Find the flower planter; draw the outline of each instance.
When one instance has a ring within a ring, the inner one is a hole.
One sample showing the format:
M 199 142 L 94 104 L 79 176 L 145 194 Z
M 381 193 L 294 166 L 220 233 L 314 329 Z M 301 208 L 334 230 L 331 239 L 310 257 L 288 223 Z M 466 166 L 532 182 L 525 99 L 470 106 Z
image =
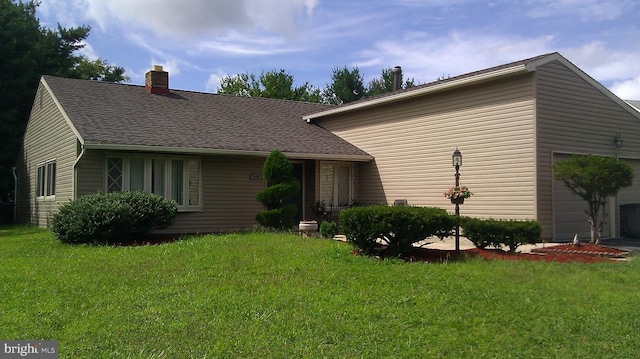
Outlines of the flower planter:
M 458 198 L 451 198 L 451 203 L 454 204 L 463 204 L 465 198 L 460 197 Z
M 315 222 L 304 221 L 300 221 L 299 226 L 299 231 L 302 232 L 308 233 L 312 232 L 316 232 L 318 229 L 318 223 L 314 221 Z

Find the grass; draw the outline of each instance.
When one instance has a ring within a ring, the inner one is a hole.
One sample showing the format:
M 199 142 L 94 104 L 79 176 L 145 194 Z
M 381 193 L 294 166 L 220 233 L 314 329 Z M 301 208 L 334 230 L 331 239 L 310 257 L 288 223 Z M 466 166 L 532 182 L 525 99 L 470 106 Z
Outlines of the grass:
M 577 264 L 470 260 L 443 264 L 409 263 L 350 256 L 351 247 L 344 243 L 286 235 L 257 233 L 191 237 L 175 243 L 144 247 L 72 246 L 59 244 L 48 231 L 30 227 L 0 226 L 0 339 L 59 339 L 61 358 L 90 358 L 333 357 L 366 358 L 399 357 L 469 358 L 637 358 L 640 353 L 640 261 L 637 256 L 624 263 Z

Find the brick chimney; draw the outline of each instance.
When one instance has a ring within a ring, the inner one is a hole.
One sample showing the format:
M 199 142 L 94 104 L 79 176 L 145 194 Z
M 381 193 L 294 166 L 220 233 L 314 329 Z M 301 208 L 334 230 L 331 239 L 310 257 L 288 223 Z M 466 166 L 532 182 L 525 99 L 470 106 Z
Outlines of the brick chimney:
M 169 95 L 169 81 L 168 72 L 164 71 L 162 66 L 158 65 L 153 65 L 152 69 L 145 74 L 145 88 L 148 93 L 163 95 Z

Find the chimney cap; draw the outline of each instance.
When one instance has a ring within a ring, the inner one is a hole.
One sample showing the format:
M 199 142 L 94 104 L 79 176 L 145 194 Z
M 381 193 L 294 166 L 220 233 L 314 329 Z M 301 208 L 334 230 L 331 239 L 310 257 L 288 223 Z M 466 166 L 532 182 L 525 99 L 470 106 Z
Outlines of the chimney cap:
M 161 65 L 153 65 L 152 67 L 152 71 L 163 71 L 163 66 Z

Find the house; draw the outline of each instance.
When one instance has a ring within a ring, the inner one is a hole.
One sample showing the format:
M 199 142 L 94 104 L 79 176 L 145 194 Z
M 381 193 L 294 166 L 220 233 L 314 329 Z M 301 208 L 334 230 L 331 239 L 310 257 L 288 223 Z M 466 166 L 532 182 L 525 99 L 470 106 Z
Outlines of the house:
M 576 153 L 618 157 L 640 173 L 640 113 L 557 53 L 551 53 L 339 106 L 332 106 L 277 100 L 208 94 L 168 89 L 168 75 L 158 67 L 148 73 L 146 87 L 47 77 L 41 78 L 18 162 L 18 220 L 43 226 L 58 205 L 89 192 L 135 189 L 150 191 L 178 200 L 180 210 L 169 232 L 216 232 L 254 227 L 256 213 L 261 209 L 254 196 L 266 185 L 260 179 L 262 164 L 271 149 L 279 148 L 294 163 L 296 174 L 302 181 L 299 218 L 311 218 L 311 206 L 318 200 L 344 206 L 355 200 L 364 204 L 390 203 L 403 198 L 411 205 L 453 207 L 441 193 L 455 182 L 451 154 L 457 148 L 463 153 L 460 181 L 476 194 L 462 205 L 462 215 L 509 219 L 536 219 L 543 225 L 543 235 L 548 241 L 590 236 L 583 202 L 552 178 L 552 165 Z M 619 205 L 640 202 L 640 179 L 636 176 L 634 184 L 609 201 L 607 226 L 604 236 L 618 236 Z
M 281 149 L 294 164 L 294 169 L 304 189 L 297 201 L 303 217 L 315 201 L 317 173 L 335 170 L 335 175 L 347 173 L 348 197 L 352 198 L 351 188 L 354 163 L 373 160 L 371 156 L 320 126 L 307 124 L 301 119 L 302 115 L 328 109 L 325 105 L 261 98 L 253 98 L 173 90 L 168 87 L 168 74 L 158 66 L 148 73 L 145 87 L 43 76 L 38 87 L 17 165 L 17 218 L 19 222 L 46 226 L 51 215 L 60 205 L 80 196 L 100 191 L 143 190 L 171 198 L 178 202 L 178 214 L 168 231 L 181 233 L 231 231 L 249 228 L 257 224 L 254 216 L 263 209 L 255 196 L 265 185 L 261 177 L 264 160 L 273 149 Z M 333 178 L 326 178 L 325 185 L 332 185 Z

